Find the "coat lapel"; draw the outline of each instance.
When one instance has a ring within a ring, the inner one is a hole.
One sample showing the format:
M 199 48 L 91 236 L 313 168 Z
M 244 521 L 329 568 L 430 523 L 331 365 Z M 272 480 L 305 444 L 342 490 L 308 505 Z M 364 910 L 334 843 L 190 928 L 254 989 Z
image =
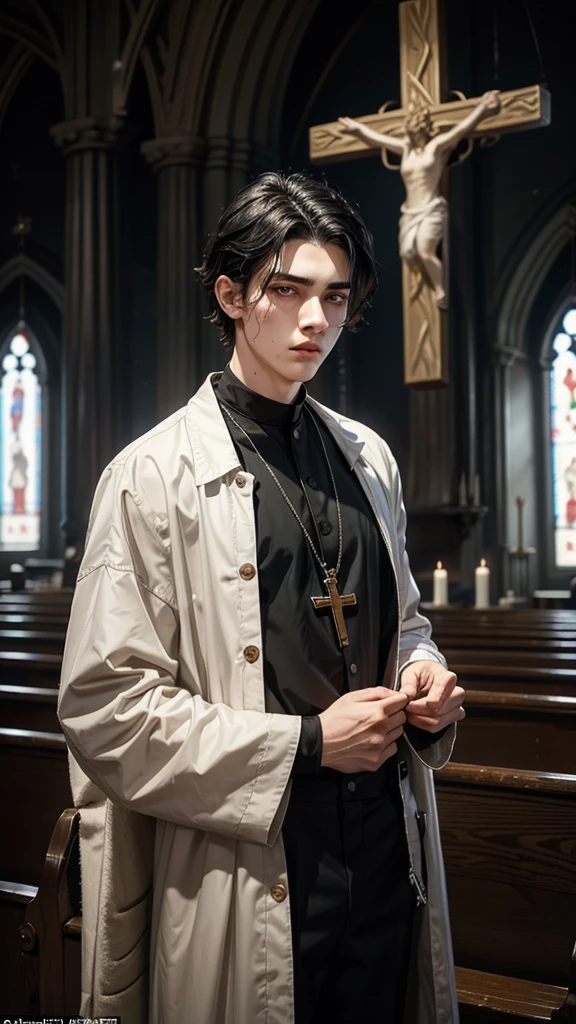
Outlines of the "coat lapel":
M 196 393 L 188 402 L 186 414 L 187 429 L 193 454 L 196 485 L 202 486 L 241 467 L 223 415 L 220 410 L 211 382 L 214 373 L 210 373 Z M 309 396 L 308 401 L 330 430 L 352 469 L 365 444 L 357 435 L 345 429 L 328 409 Z

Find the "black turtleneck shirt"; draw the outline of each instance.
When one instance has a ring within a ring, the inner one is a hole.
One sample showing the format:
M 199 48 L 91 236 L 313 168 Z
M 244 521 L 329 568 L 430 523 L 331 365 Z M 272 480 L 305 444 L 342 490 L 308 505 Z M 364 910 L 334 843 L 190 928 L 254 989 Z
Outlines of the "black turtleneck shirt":
M 330 431 L 312 409 L 303 383 L 293 403 L 281 403 L 254 392 L 238 379 L 228 365 L 210 378 L 217 398 L 246 431 L 288 495 L 323 561 L 335 568 L 338 556 L 338 519 L 334 490 L 320 435 L 325 446 L 340 502 L 342 529 L 342 555 L 338 578 L 339 594 L 356 594 L 357 604 L 343 608 L 350 644 L 341 649 L 331 608 L 315 609 L 311 597 L 327 595 L 323 573 L 299 524 L 269 472 L 241 430 L 223 413 L 241 464 L 255 478 L 253 496 L 255 514 L 266 711 L 302 715 L 302 730 L 292 775 L 319 773 L 323 739 L 318 715 L 347 691 L 381 684 L 397 626 L 398 608 L 395 581 L 389 555 L 365 492 Z M 418 746 L 427 745 L 436 738 L 424 733 Z

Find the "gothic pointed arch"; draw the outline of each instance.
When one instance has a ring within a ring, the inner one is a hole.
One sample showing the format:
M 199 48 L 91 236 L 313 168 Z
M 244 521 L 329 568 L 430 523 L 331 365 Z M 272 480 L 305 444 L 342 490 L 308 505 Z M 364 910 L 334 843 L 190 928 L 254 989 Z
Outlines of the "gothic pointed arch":
M 16 254 L 0 266 L 0 295 L 16 280 L 22 275 L 34 282 L 46 293 L 60 312 L 64 310 L 64 287 L 61 281 L 37 261 L 26 254 Z
M 535 230 L 528 244 L 523 243 L 521 256 L 511 255 L 515 268 L 510 276 L 504 297 L 500 305 L 498 321 L 498 333 L 495 347 L 502 352 L 520 353 L 526 350 L 526 329 L 535 297 L 561 250 L 576 234 L 576 198 L 572 198 L 558 206 L 547 218 L 539 230 Z
M 558 566 L 553 547 L 554 497 L 554 472 L 550 434 L 552 414 L 550 392 L 552 354 L 551 349 L 561 316 L 565 313 L 572 294 L 572 286 L 566 283 L 558 289 L 555 283 L 552 304 L 544 316 L 535 312 L 544 290 L 553 278 L 563 252 L 576 235 L 576 197 L 569 194 L 560 197 L 533 228 L 530 239 L 523 238 L 510 258 L 511 270 L 499 306 L 497 334 L 493 346 L 492 392 L 494 407 L 495 504 L 498 511 L 498 540 L 502 554 L 515 540 L 515 500 L 518 495 L 534 495 L 525 511 L 527 535 L 524 542 L 535 546 L 537 551 L 533 567 L 533 579 L 545 580 L 547 586 L 566 585 L 566 569 Z M 501 584 L 503 591 L 509 583 L 504 569 Z

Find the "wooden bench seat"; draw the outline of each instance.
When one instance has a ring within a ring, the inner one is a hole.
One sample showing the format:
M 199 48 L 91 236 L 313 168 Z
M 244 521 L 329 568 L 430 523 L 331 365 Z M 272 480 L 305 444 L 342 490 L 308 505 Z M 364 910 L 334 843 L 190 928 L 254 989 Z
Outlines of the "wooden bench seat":
M 465 702 L 466 718 L 459 723 L 452 761 L 473 764 L 570 774 L 576 772 L 576 696 L 563 696 L 492 691 L 467 689 Z
M 52 632 L 66 632 L 69 617 L 68 613 L 64 615 L 58 615 L 39 612 L 3 612 L 0 608 L 0 629 L 46 630 Z
M 446 869 L 456 964 L 464 968 L 547 985 L 567 987 L 576 933 L 576 776 L 451 763 L 435 775 L 438 809 Z
M 464 968 L 456 967 L 456 979 L 461 1018 L 461 1024 L 484 1021 L 489 1021 L 493 1024 L 519 1024 L 523 1021 L 550 1021 L 554 1012 L 560 1010 L 569 995 L 567 988 L 511 978 Z
M 0 650 L 5 652 L 16 651 L 24 653 L 56 654 L 64 652 L 65 632 L 61 630 L 56 631 L 38 630 L 0 629 Z
M 16 651 L 5 651 L 0 653 L 0 682 L 7 685 L 41 687 L 58 687 L 62 665 L 62 654 L 51 654 Z
M 81 912 L 78 834 L 79 814 L 75 809 L 65 809 L 58 818 L 50 837 L 39 887 L 26 886 L 0 881 L 0 947 L 7 957 L 10 970 L 6 973 L 2 996 L 2 1011 L 15 1015 L 19 1013 L 51 1015 L 77 1015 L 80 1004 L 81 940 Z M 6 962 L 3 955 L 1 962 L 4 968 Z
M 554 653 L 535 650 L 495 650 L 487 643 L 485 647 L 481 647 L 461 649 L 444 646 L 442 650 L 449 664 L 456 666 L 461 664 L 492 665 L 505 669 L 510 668 L 520 669 L 545 668 L 550 670 L 564 668 L 576 674 L 576 654 L 560 652 Z
M 73 588 L 45 588 L 41 590 L 32 590 L 14 591 L 10 589 L 4 591 L 0 591 L 0 605 L 6 603 L 31 604 L 70 605 L 74 593 Z
M 58 689 L 53 687 L 31 687 L 7 685 L 0 683 L 0 723 L 3 728 L 37 730 L 51 732 L 57 732 L 61 730 L 57 715 L 57 709 Z
M 496 635 L 487 632 L 486 636 L 480 635 L 477 631 L 472 634 L 463 631 L 446 633 L 442 631 L 434 631 L 433 637 L 440 649 L 461 650 L 475 649 L 484 652 L 493 652 L 497 655 L 501 652 L 517 652 L 528 655 L 533 652 L 571 655 L 576 658 L 576 639 L 565 638 L 565 634 L 559 634 L 559 638 L 551 637 L 549 633 L 542 637 L 536 636 L 532 633 L 526 636 L 518 635 Z
M 0 728 L 0 804 L 3 820 L 9 823 L 9 833 L 5 831 L 0 849 L 0 878 L 29 885 L 38 885 L 46 852 L 54 824 L 61 812 L 72 804 L 65 739 L 61 733 L 5 728 Z
M 464 688 L 525 693 L 552 694 L 571 696 L 576 695 L 576 672 L 570 669 L 562 668 L 549 669 L 538 667 L 517 666 L 513 664 L 505 665 L 488 665 L 465 661 L 452 664 Z

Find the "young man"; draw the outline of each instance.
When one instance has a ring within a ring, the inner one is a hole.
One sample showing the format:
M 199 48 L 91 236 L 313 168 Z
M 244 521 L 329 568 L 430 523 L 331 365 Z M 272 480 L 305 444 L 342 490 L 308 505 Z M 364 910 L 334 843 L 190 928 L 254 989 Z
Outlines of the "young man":
M 96 491 L 67 637 L 58 715 L 70 747 L 73 792 L 81 813 L 83 913 L 83 1014 L 122 1016 L 123 1024 L 355 1024 L 359 1019 L 416 1024 L 455 1024 L 457 1011 L 444 883 L 430 767 L 440 767 L 449 759 L 464 694 L 430 638 L 430 625 L 417 611 L 419 598 L 404 550 L 405 517 L 397 468 L 386 444 L 374 431 L 311 400 L 305 388 L 335 345 L 344 325 L 356 331 L 375 283 L 371 238 L 358 213 L 335 190 L 304 176 L 268 173 L 248 185 L 223 215 L 199 271 L 231 358 L 224 371 L 210 374 L 186 406 L 125 449 L 106 469 Z

